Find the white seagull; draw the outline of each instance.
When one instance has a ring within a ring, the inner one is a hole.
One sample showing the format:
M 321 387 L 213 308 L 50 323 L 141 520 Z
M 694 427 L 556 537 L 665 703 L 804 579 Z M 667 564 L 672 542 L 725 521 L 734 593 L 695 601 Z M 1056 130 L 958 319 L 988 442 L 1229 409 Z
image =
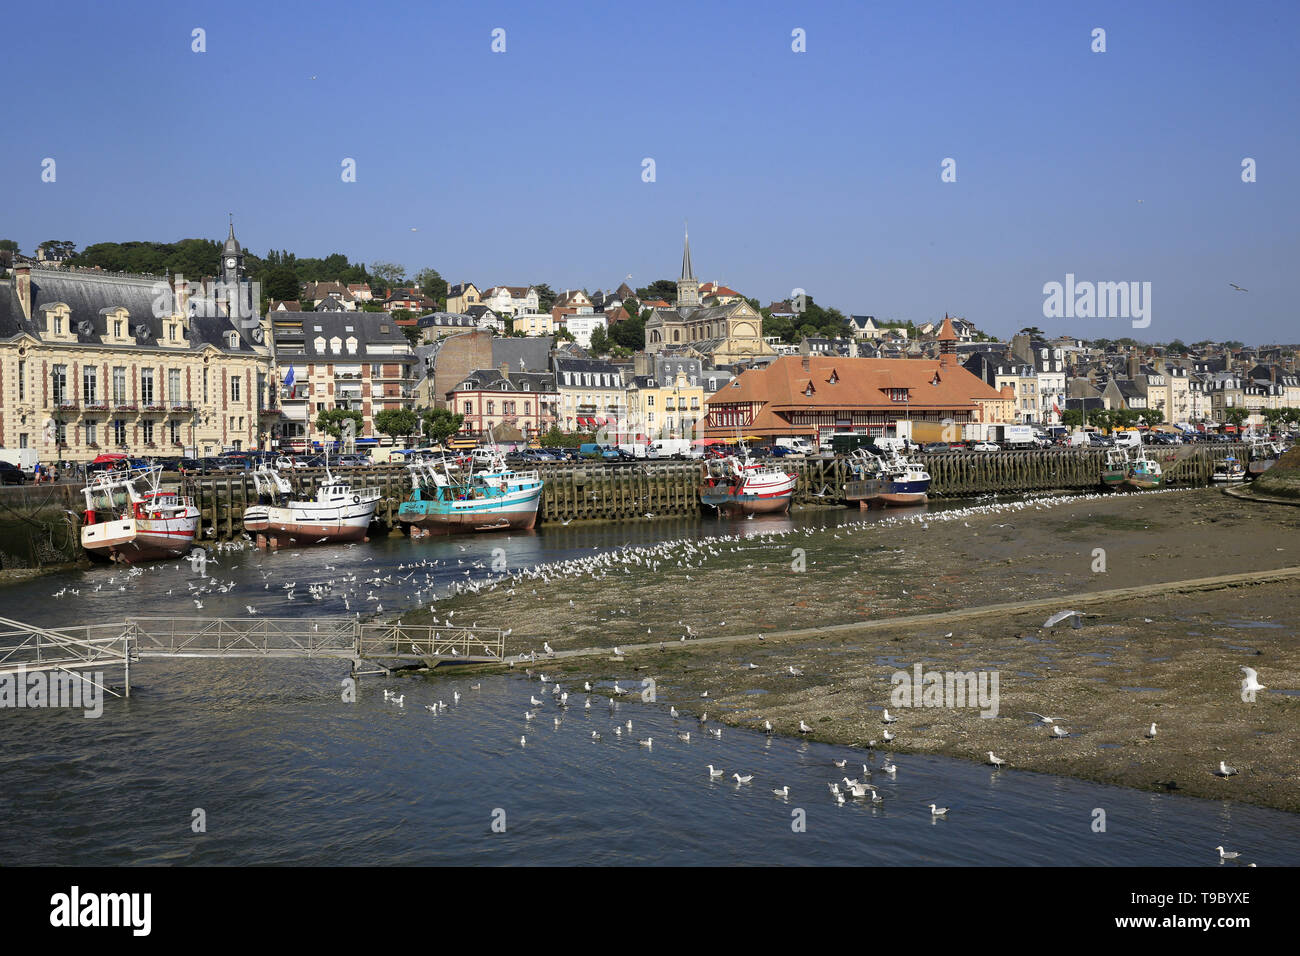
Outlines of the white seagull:
M 933 803 L 929 805 L 933 817 L 943 816 L 947 814 L 949 808 L 945 807 L 940 808 Z
M 1258 682 L 1256 670 L 1242 665 L 1241 669 L 1246 675 L 1242 682 L 1242 689 L 1247 692 L 1260 691 L 1267 688 Z
M 989 750 L 988 755 L 990 764 L 999 769 L 1006 765 L 1005 759 L 995 756 L 993 752 Z
M 725 772 L 720 769 L 716 769 L 710 764 L 707 768 L 711 779 L 721 778 Z
M 1237 852 L 1231 851 L 1226 851 L 1223 846 L 1220 845 L 1215 848 L 1218 852 L 1221 860 L 1225 860 L 1236 859 L 1241 855 Z
M 733 773 L 733 777 L 738 784 L 746 784 L 751 782 L 753 778 L 753 774 L 743 776 L 738 773 Z
M 1238 774 L 1238 770 L 1236 768 L 1228 766 L 1224 761 L 1220 761 L 1219 767 L 1217 771 L 1215 771 L 1215 775 L 1223 777 L 1227 777 Z
M 1157 725 L 1154 721 L 1145 735 L 1149 739 L 1154 739 L 1157 735 Z
M 799 732 L 802 734 L 807 734 L 812 732 L 813 728 L 810 727 L 801 719 L 799 723 Z
M 888 724 L 894 723 L 899 719 L 895 716 L 891 716 L 886 707 L 883 711 L 883 715 L 882 722 Z
M 786 798 L 789 796 L 789 789 L 788 784 L 779 789 L 773 789 L 773 794 L 779 797 Z

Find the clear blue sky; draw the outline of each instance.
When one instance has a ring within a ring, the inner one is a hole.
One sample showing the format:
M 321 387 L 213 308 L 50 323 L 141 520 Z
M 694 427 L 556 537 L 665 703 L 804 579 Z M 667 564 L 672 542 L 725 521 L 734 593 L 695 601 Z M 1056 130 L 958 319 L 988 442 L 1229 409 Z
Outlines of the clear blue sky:
M 597 288 L 678 275 L 683 220 L 689 219 L 696 272 L 769 302 L 798 286 L 846 312 L 922 320 L 953 312 L 998 335 L 1029 325 L 1085 336 L 1300 342 L 1291 290 L 1300 246 L 1298 3 L 1288 2 L 620 3 L 95 2 L 10 6 L 0 32 L 9 107 L 0 140 L 0 232 L 30 252 L 35 243 L 222 238 L 231 210 L 240 240 L 259 255 L 272 248 L 437 269 L 450 281 Z M 1120 319 L 1044 320 L 1042 284 L 1069 274 L 1092 281 L 1151 281 L 1153 324 L 1138 334 Z M 57 160 L 57 183 L 39 181 L 44 157 Z M 340 181 L 343 157 L 357 160 L 357 183 Z M 1241 182 L 1242 158 L 1257 160 L 1258 182 Z M 191 53 L 192 28 L 206 29 L 207 53 Z M 957 160 L 957 182 L 939 181 L 943 158 Z M 1106 53 L 1090 51 L 1092 28 L 1106 29 Z M 506 29 L 506 53 L 490 52 L 492 29 Z M 807 53 L 791 52 L 793 28 L 806 30 Z M 657 182 L 642 182 L 642 158 L 655 159 Z

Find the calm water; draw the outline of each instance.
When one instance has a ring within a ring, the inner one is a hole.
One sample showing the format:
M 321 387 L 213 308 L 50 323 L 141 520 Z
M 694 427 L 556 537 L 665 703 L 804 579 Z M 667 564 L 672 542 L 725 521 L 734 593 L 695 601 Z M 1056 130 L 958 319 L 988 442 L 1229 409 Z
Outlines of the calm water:
M 843 775 L 861 776 L 862 752 L 724 729 L 721 740 L 700 736 L 693 721 L 676 722 L 660 706 L 622 701 L 613 715 L 602 697 L 583 711 L 580 691 L 557 729 L 552 698 L 522 675 L 476 678 L 364 678 L 356 704 L 339 699 L 347 666 L 338 662 L 152 660 L 133 668 L 133 699 L 109 701 L 98 721 L 65 711 L 0 710 L 1 830 L 14 863 L 295 863 L 318 864 L 542 863 L 1137 864 L 1219 865 L 1213 847 L 1221 843 L 1262 866 L 1300 859 L 1300 815 L 1116 788 L 938 758 L 900 756 L 897 779 L 875 773 L 885 804 L 836 806 L 825 785 Z M 535 534 L 412 542 L 399 536 L 357 546 L 220 555 L 206 583 L 185 564 L 156 564 L 133 573 L 108 567 L 56 575 L 0 590 L 0 613 L 39 625 L 115 619 L 127 614 L 246 616 L 245 604 L 277 616 L 345 613 L 344 594 L 350 593 L 351 612 L 395 611 L 444 590 L 451 581 L 486 577 L 494 548 L 504 548 L 511 568 L 671 538 L 875 519 L 855 512 L 831 511 L 779 519 L 725 522 L 666 519 L 634 525 L 551 528 Z M 234 580 L 231 592 L 205 592 L 200 612 L 188 588 Z M 319 602 L 307 595 L 307 583 L 334 579 L 338 584 Z M 532 694 L 547 701 L 530 724 L 522 718 Z M 406 693 L 402 709 L 382 700 L 386 686 Z M 1107 833 L 1091 832 L 1094 808 L 1106 810 Z M 207 833 L 190 831 L 195 807 L 206 811 Z M 950 819 L 931 821 L 929 802 L 951 806 Z M 710 782 L 703 767 L 710 763 L 727 770 L 726 781 Z M 493 811 L 505 810 L 506 834 L 491 832 Z M 794 810 L 806 811 L 806 833 L 790 829 Z M 423 705 L 442 699 L 450 709 L 434 716 Z M 754 774 L 752 785 L 736 786 L 729 774 Z M 612 727 L 632 719 L 634 730 L 616 738 Z M 693 732 L 689 744 L 676 739 L 676 730 Z M 850 760 L 844 772 L 831 765 L 839 756 Z M 770 791 L 788 784 L 788 801 Z
M 0 768 L 5 784 L 0 820 L 10 863 L 153 864 L 709 863 L 1219 865 L 1213 847 L 1221 843 L 1261 866 L 1295 862 L 1300 856 L 1300 816 L 1177 796 L 1149 794 L 938 758 L 899 755 L 896 779 L 875 773 L 884 806 L 835 805 L 825 785 L 845 773 L 858 778 L 864 752 L 725 729 L 721 739 L 701 738 L 693 720 L 676 722 L 658 705 L 621 701 L 613 714 L 601 697 L 586 711 L 579 691 L 557 729 L 552 698 L 524 676 L 483 677 L 476 692 L 468 678 L 364 680 L 358 702 L 344 705 L 338 692 L 347 668 L 321 662 L 153 662 L 141 667 L 132 700 L 114 703 L 94 722 L 66 712 L 7 712 Z M 534 693 L 546 701 L 531 725 L 522 718 Z M 1091 832 L 1094 807 L 1106 810 L 1107 833 Z M 207 833 L 191 833 L 193 809 L 206 811 Z M 404 708 L 382 700 L 385 686 L 404 691 Z M 507 833 L 492 833 L 490 823 L 495 809 L 504 809 Z M 704 768 L 709 762 L 728 771 L 726 781 L 710 782 Z M 931 821 L 931 801 L 950 806 L 950 819 Z M 790 829 L 795 809 L 806 810 L 806 833 Z M 440 698 L 449 708 L 434 716 L 423 707 Z M 738 787 L 729 774 L 754 774 L 753 783 Z M 612 728 L 630 719 L 634 729 L 616 738 Z M 770 791 L 787 784 L 792 795 L 785 801 Z M 693 731 L 689 744 L 676 739 L 675 729 Z M 852 761 L 844 772 L 831 765 L 837 756 Z

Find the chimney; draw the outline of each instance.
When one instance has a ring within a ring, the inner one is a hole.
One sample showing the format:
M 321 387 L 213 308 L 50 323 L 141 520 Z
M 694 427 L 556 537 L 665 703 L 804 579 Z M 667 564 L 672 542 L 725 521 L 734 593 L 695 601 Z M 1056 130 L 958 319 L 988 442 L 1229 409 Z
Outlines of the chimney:
M 810 360 L 809 355 L 805 354 L 802 359 L 802 369 L 805 373 L 810 371 Z
M 1135 349 L 1128 355 L 1128 379 L 1135 380 L 1140 371 L 1140 358 Z
M 14 269 L 16 280 L 16 290 L 25 318 L 30 322 L 32 310 L 30 264 L 15 264 Z
M 505 362 L 502 362 L 499 367 L 500 372 L 503 378 L 508 382 L 510 379 L 510 374 L 509 363 Z

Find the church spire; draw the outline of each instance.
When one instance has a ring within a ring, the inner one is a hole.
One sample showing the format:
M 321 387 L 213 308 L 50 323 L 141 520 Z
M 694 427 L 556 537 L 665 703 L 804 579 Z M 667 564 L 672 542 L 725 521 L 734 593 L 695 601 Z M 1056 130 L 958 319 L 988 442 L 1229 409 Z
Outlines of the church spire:
M 694 275 L 690 256 L 689 239 L 688 229 L 685 234 L 685 241 L 681 276 L 677 283 L 677 308 L 699 307 L 700 303 L 699 292 L 699 284 Z

